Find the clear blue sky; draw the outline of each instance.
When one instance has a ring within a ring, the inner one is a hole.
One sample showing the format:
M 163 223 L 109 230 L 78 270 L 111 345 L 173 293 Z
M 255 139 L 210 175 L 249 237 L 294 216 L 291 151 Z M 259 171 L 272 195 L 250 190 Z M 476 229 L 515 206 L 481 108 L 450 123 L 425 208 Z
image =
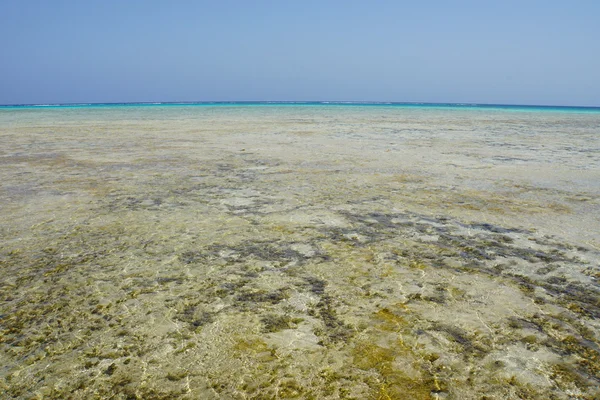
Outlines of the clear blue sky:
M 0 104 L 34 103 L 229 100 L 348 100 L 580 105 L 600 106 L 600 0 L 451 1 L 447 0 L 397 1 L 309 0 L 300 1 L 224 0 L 215 1 L 169 0 L 0 0 Z

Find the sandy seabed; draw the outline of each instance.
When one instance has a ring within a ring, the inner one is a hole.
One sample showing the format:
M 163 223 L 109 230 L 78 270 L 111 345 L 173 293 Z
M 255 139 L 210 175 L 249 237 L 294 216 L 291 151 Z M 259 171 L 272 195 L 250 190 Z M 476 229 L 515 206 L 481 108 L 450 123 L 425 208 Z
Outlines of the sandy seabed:
M 382 107 L 180 107 L 102 108 L 98 109 L 0 110 L 0 394 L 1 398 L 146 399 L 599 399 L 600 388 L 600 113 L 532 112 Z

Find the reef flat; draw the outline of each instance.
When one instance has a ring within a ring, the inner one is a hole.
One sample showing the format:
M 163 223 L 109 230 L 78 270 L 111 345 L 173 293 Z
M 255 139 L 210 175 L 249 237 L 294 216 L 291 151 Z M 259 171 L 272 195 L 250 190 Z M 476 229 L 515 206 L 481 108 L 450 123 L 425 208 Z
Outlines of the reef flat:
M 597 399 L 600 392 L 600 113 L 577 113 L 377 107 L 182 107 L 31 110 L 0 110 L 0 390 L 5 398 L 227 399 Z

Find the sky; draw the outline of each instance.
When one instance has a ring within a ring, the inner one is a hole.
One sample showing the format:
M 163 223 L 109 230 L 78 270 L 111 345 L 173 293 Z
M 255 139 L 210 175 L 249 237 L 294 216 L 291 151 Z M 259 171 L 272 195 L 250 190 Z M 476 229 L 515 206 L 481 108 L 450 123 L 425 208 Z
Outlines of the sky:
M 233 0 L 206 1 L 200 0 L 0 0 L 0 104 L 24 104 L 117 102 L 218 101 L 259 101 L 282 100 L 436 102 L 600 106 L 600 0 L 449 1 L 445 0 L 402 1 L 308 0 L 299 1 Z

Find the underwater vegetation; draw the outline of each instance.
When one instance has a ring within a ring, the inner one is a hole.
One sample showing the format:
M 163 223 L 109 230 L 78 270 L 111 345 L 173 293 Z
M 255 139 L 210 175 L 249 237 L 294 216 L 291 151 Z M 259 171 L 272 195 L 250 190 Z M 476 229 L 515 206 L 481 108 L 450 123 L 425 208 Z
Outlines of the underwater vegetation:
M 198 394 L 254 398 L 404 398 L 471 398 L 473 393 L 491 398 L 569 398 L 563 393 L 578 393 L 578 398 L 593 398 L 600 381 L 600 356 L 597 325 L 598 303 L 597 267 L 589 259 L 598 255 L 594 250 L 577 248 L 534 233 L 482 223 L 467 224 L 447 218 L 436 219 L 413 213 L 359 212 L 365 205 L 357 205 L 355 210 L 338 212 L 347 227 L 304 226 L 298 236 L 282 240 L 279 227 L 259 238 L 240 232 L 230 244 L 186 244 L 161 250 L 157 241 L 141 240 L 139 226 L 129 227 L 117 221 L 101 227 L 78 226 L 38 251 L 11 250 L 3 256 L 3 268 L 14 271 L 12 279 L 3 281 L 2 356 L 7 361 L 2 385 L 9 397 L 43 396 L 48 398 L 116 395 L 125 398 L 193 397 Z M 123 256 L 135 249 L 136 261 L 123 271 Z M 532 364 L 523 355 L 538 360 Z M 251 223 L 243 229 L 255 230 Z
M 574 241 L 567 230 L 553 233 L 545 219 L 567 223 L 579 215 L 590 215 L 599 205 L 594 195 L 506 181 L 477 183 L 487 189 L 468 189 L 469 168 L 486 168 L 531 159 L 522 154 L 533 139 L 524 138 L 522 147 L 489 134 L 469 142 L 520 153 L 492 157 L 474 144 L 466 150 L 462 174 L 453 177 L 425 165 L 412 165 L 411 151 L 426 155 L 437 147 L 421 147 L 412 135 L 432 143 L 443 138 L 416 119 L 404 135 L 395 116 L 383 114 L 378 122 L 335 116 L 280 118 L 276 129 L 261 118 L 230 116 L 233 122 L 217 113 L 204 116 L 205 129 L 190 121 L 112 121 L 2 128 L 1 133 L 12 140 L 2 156 L 4 182 L 0 252 L 0 393 L 2 398 L 139 399 L 595 399 L 600 397 L 600 253 L 594 241 Z M 487 122 L 445 121 L 457 131 Z M 387 153 L 403 145 L 412 150 L 403 154 L 409 161 Z M 579 130 L 586 132 L 597 125 L 581 120 Z M 42 139 L 41 132 L 55 132 L 55 141 Z M 510 122 L 497 122 L 508 132 L 515 128 Z M 360 132 L 372 126 L 378 127 L 371 136 Z M 454 142 L 441 150 L 456 152 Z M 439 181 L 437 173 L 456 182 Z M 575 160 L 578 171 L 588 171 Z

